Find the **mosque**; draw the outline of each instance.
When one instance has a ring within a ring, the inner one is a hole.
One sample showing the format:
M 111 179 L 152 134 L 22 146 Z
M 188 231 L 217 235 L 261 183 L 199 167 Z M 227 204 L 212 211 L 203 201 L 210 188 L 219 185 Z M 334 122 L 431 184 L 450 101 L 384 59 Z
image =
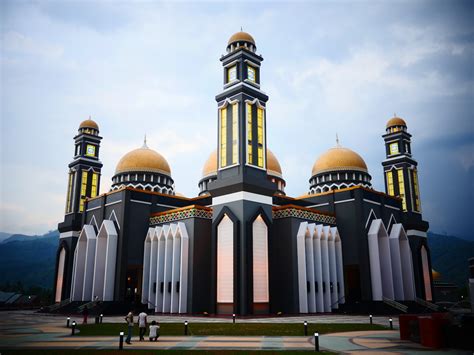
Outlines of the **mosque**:
M 64 221 L 59 224 L 60 237 L 57 255 L 54 293 L 56 302 L 100 300 L 106 302 L 142 304 L 158 313 L 269 314 L 280 312 L 288 314 L 327 312 L 386 302 L 406 303 L 418 300 L 431 301 L 433 296 L 430 253 L 427 241 L 428 223 L 422 219 L 416 160 L 412 156 L 410 132 L 404 119 L 397 117 L 389 119 L 383 132 L 386 158 L 382 163 L 385 185 L 385 192 L 374 191 L 366 163 L 359 154 L 338 144 L 317 157 L 308 178 L 307 194 L 295 198 L 286 195 L 283 171 L 277 158 L 267 146 L 266 132 L 267 122 L 266 108 L 268 96 L 261 88 L 260 74 L 263 57 L 257 53 L 256 42 L 249 33 L 239 32 L 230 37 L 225 53 L 220 59 L 223 69 L 223 89 L 216 95 L 218 132 L 216 148 L 204 164 L 198 197 L 188 198 L 177 193 L 168 160 L 146 144 L 124 155 L 117 164 L 110 191 L 98 196 L 101 176 L 99 125 L 90 118 L 82 122 L 74 139 L 74 157 L 69 167 Z

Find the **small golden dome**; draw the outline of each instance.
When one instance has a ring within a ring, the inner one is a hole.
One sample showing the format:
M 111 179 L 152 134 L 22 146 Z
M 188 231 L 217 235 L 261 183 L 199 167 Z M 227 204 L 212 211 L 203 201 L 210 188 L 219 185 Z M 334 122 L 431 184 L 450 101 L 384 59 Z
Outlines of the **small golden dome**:
M 405 120 L 399 117 L 396 116 L 392 118 L 387 122 L 386 127 L 387 129 L 391 127 L 398 126 L 402 126 L 406 127 L 407 126 Z
M 116 174 L 127 172 L 149 172 L 160 173 L 166 175 L 171 176 L 171 172 L 169 164 L 163 156 L 154 150 L 148 148 L 145 143 L 144 147 L 130 151 L 122 157 L 117 165 L 115 173 Z
M 97 130 L 99 130 L 98 124 L 96 122 L 89 118 L 80 123 L 79 129 L 86 128 L 91 128 Z
M 441 275 L 442 277 L 441 273 L 437 272 L 436 270 L 432 269 L 432 277 L 433 281 L 440 281 L 441 279 Z
M 266 154 L 267 162 L 267 171 L 270 175 L 274 175 L 282 178 L 282 170 L 280 165 L 276 157 L 272 151 L 267 148 L 267 156 Z M 203 168 L 202 173 L 203 178 L 209 176 L 216 175 L 217 171 L 217 150 L 214 150 L 209 157 L 205 163 Z
M 330 171 L 351 170 L 362 171 L 368 173 L 368 170 L 365 162 L 361 156 L 355 152 L 350 149 L 338 146 L 330 149 L 321 155 L 316 161 L 313 166 L 312 171 L 312 176 L 321 173 Z
M 236 33 L 231 36 L 228 42 L 228 46 L 229 45 L 236 42 L 241 42 L 243 41 L 253 43 L 251 44 L 256 45 L 255 42 L 255 41 L 251 35 L 245 32 L 241 31 Z

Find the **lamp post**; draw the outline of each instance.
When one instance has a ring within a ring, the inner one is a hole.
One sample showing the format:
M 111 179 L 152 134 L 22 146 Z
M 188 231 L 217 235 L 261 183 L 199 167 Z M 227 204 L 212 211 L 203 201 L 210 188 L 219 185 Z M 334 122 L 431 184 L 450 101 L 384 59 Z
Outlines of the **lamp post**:
M 184 335 L 188 335 L 188 321 L 185 321 L 184 324 Z
M 234 312 L 233 317 L 233 324 L 235 324 L 236 319 L 236 315 Z
M 70 317 L 67 317 L 66 326 L 68 329 L 70 326 Z
M 100 322 L 102 325 L 103 321 L 103 314 L 100 314 Z
M 307 321 L 304 321 L 304 335 L 307 336 L 308 334 L 308 326 L 307 328 L 308 324 Z
M 75 334 L 76 323 L 74 320 L 72 323 L 72 328 L 71 335 L 74 336 Z
M 119 333 L 119 350 L 123 350 L 123 343 L 124 337 L 124 333 L 123 331 Z
M 319 333 L 314 333 L 315 347 L 315 351 L 318 352 L 319 352 Z
M 369 315 L 370 323 L 372 326 L 373 322 L 373 316 L 371 315 Z
M 390 328 L 392 331 L 393 329 L 393 322 L 392 318 L 389 318 Z

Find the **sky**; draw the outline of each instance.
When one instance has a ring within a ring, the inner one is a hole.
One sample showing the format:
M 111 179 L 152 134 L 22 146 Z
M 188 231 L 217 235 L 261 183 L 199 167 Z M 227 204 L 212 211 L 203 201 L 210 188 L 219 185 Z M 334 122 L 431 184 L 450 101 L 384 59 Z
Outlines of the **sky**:
M 64 214 L 68 165 L 74 154 L 73 138 L 81 121 L 91 116 L 99 124 L 102 140 L 100 158 L 103 163 L 101 193 L 109 191 L 116 164 L 125 153 L 142 145 L 144 133 L 149 147 L 161 153 L 169 162 L 177 191 L 189 197 L 196 197 L 203 164 L 217 144 L 217 105 L 214 97 L 222 90 L 222 67 L 219 59 L 225 51 L 228 38 L 242 27 L 255 38 L 258 52 L 264 57 L 261 72 L 261 87 L 270 97 L 267 106 L 267 143 L 280 161 L 289 196 L 299 196 L 308 191 L 312 165 L 319 155 L 335 145 L 336 133 L 342 145 L 359 153 L 367 163 L 374 188 L 384 192 L 382 161 L 385 157 L 383 135 L 386 123 L 395 113 L 406 120 L 412 139 L 412 153 L 418 163 L 423 216 L 433 232 L 474 239 L 474 3 L 467 1 L 397 1 L 227 2 L 75 1 L 4 1 L 0 3 L 1 41 L 0 232 L 39 234 L 56 228 Z

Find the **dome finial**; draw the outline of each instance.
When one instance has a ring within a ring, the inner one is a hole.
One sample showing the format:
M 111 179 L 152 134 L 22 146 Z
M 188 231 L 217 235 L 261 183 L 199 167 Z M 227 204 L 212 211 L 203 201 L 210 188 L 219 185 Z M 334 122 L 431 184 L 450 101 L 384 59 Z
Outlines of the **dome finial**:
M 147 149 L 149 149 L 147 145 L 147 141 L 146 134 L 145 132 L 144 138 L 144 142 L 142 148 Z
M 337 132 L 336 135 L 336 145 L 339 149 L 341 147 L 340 143 Z

